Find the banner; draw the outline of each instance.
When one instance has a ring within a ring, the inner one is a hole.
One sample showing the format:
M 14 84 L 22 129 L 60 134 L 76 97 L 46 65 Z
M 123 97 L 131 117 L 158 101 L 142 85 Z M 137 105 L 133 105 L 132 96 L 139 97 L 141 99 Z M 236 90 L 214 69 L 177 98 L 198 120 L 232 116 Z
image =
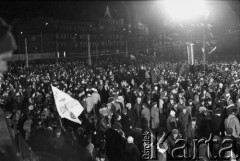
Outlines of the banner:
M 69 95 L 61 91 L 57 88 L 51 85 L 53 93 L 57 110 L 61 118 L 65 118 L 71 121 L 81 124 L 81 122 L 78 118 L 78 116 L 82 113 L 83 109 L 83 108 L 79 102 L 75 99 L 74 99 Z

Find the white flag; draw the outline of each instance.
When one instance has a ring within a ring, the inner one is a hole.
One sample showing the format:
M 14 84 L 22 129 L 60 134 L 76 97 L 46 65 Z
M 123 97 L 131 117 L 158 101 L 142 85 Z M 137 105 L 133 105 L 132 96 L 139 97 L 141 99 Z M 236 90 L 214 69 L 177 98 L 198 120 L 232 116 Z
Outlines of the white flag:
M 83 109 L 83 108 L 79 102 L 75 99 L 74 99 L 69 95 L 61 91 L 57 88 L 51 85 L 53 93 L 57 110 L 61 118 L 65 118 L 71 121 L 81 124 L 81 122 L 78 118 L 78 116 L 82 113 Z

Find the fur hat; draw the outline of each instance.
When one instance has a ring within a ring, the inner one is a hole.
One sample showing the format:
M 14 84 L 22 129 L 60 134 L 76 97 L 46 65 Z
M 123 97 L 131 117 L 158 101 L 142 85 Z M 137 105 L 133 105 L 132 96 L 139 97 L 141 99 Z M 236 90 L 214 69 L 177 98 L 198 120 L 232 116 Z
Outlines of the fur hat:
M 131 106 L 131 103 L 127 103 L 126 106 L 128 108 L 132 107 Z
M 179 134 L 179 131 L 176 129 L 172 129 L 172 134 Z

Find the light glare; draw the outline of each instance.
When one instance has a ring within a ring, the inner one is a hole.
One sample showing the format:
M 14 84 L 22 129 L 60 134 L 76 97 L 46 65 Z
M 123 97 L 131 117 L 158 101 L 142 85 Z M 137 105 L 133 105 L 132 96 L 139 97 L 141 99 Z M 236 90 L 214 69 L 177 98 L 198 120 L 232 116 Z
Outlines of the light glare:
M 169 15 L 170 17 L 171 18 L 175 20 L 181 20 L 179 21 L 186 20 L 191 20 L 200 16 L 204 16 L 209 13 L 203 0 L 164 0 L 163 3 L 165 9 L 165 13 Z

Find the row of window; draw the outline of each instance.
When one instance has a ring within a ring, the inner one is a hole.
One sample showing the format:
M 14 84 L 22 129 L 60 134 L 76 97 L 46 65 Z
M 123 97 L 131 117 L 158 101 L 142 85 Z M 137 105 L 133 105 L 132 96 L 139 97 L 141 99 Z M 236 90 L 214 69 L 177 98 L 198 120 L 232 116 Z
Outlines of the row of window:
M 118 20 L 110 19 L 102 18 L 104 19 L 100 19 L 100 23 L 106 23 L 116 25 L 124 25 L 124 20 Z
M 85 48 L 89 45 L 88 44 L 87 42 L 61 42 L 57 43 L 57 49 L 58 47 L 63 48 L 68 48 L 66 47 L 73 48 Z M 119 46 L 120 44 L 120 42 L 116 41 L 103 41 L 99 44 L 98 42 L 90 42 L 91 47 L 99 47 L 99 45 L 107 47 Z
M 59 34 L 58 33 L 54 36 L 56 36 L 56 39 L 70 39 L 74 40 L 81 39 L 87 39 L 88 38 L 88 34 L 67 34 L 69 33 Z M 98 37 L 99 36 L 95 34 L 91 34 L 90 37 L 90 39 L 97 39 Z
M 87 39 L 88 35 L 89 34 L 72 34 L 66 33 L 58 34 L 58 33 L 54 36 L 56 36 L 56 39 L 71 39 L 75 40 L 80 39 Z M 123 37 L 121 35 L 117 34 L 101 34 L 99 35 L 95 34 L 91 34 L 90 37 L 90 39 L 95 39 L 99 38 L 100 35 L 101 38 L 105 37 L 103 38 L 110 39 L 117 39 L 121 37 L 119 36 Z
M 103 49 L 98 51 L 96 50 L 91 50 L 91 54 L 93 55 L 106 54 L 117 53 L 117 51 L 113 50 L 111 50 Z M 88 50 L 81 50 L 83 51 L 78 51 L 78 54 L 77 55 L 87 55 L 88 54 Z M 74 54 L 75 55 L 76 57 L 76 54 Z M 68 56 L 68 53 L 67 54 Z
M 84 32 L 91 31 L 96 32 L 98 31 L 98 27 L 91 25 L 78 25 L 62 24 L 56 24 L 55 27 L 56 30 L 65 31 L 73 31 L 78 32 L 76 31 Z

